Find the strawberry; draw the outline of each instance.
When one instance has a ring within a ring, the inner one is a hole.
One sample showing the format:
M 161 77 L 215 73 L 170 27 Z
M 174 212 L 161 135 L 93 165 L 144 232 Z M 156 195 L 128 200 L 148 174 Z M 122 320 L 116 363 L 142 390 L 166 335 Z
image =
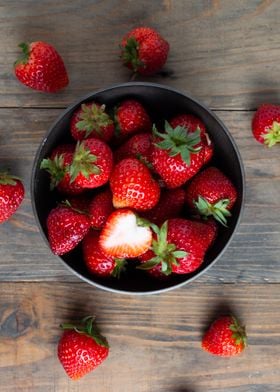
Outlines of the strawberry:
M 95 275 L 103 277 L 109 277 L 111 276 L 116 277 L 120 277 L 121 272 L 124 270 L 126 262 L 125 259 L 115 258 L 103 252 L 99 244 L 99 231 L 91 230 L 84 239 L 82 243 L 83 255 L 85 263 L 89 272 Z
M 40 41 L 36 42 L 28 43 L 22 43 L 18 46 L 22 49 L 22 54 L 15 64 L 15 74 L 18 80 L 25 85 L 33 89 L 45 92 L 52 93 L 56 92 L 67 86 L 69 82 L 67 72 L 63 61 L 61 57 L 53 46 L 47 43 Z
M 181 186 L 198 172 L 204 163 L 205 151 L 204 146 L 201 140 L 201 132 L 199 128 L 193 133 L 183 126 L 177 126 L 174 130 L 166 120 L 165 125 L 165 133 L 161 133 L 154 127 L 153 132 L 156 138 L 152 146 L 152 151 L 151 153 L 153 169 L 159 174 L 166 184 L 167 188 L 175 188 Z
M 160 225 L 166 220 L 171 218 L 178 217 L 182 210 L 185 202 L 185 190 L 182 188 L 177 188 L 175 189 L 165 189 L 161 191 L 160 199 L 156 206 L 149 210 L 143 213 L 142 216 L 155 224 Z
M 95 102 L 91 102 L 89 103 L 83 103 L 74 113 L 71 119 L 70 125 L 70 129 L 72 136 L 75 140 L 81 140 L 85 139 L 89 137 L 94 137 L 102 140 L 108 142 L 112 137 L 114 133 L 114 126 L 113 122 L 109 116 L 105 111 L 105 105 L 101 105 Z
M 214 355 L 225 357 L 235 356 L 239 354 L 243 351 L 246 346 L 247 342 L 245 328 L 240 325 L 236 318 L 230 315 L 231 316 L 221 316 L 214 321 L 208 330 L 205 334 L 202 340 L 202 348 L 208 352 Z
M 280 142 L 280 105 L 264 104 L 259 107 L 254 116 L 252 120 L 252 131 L 254 136 L 257 141 L 270 147 L 274 146 L 275 144 Z
M 151 28 L 145 27 L 139 27 L 134 29 L 124 36 L 121 43 L 122 52 L 121 57 L 124 64 L 135 73 L 138 73 L 142 75 L 150 75 L 159 71 L 166 62 L 169 50 L 169 44 L 158 32 Z
M 55 148 L 52 152 L 50 158 L 43 159 L 41 163 L 40 168 L 46 170 L 50 175 L 50 189 L 54 190 L 55 187 L 60 193 L 68 195 L 76 195 L 82 192 L 83 188 L 74 182 L 71 181 L 71 178 L 68 170 L 73 161 L 73 157 L 75 148 L 75 145 L 69 144 L 62 144 Z
M 138 224 L 139 220 L 134 212 L 128 209 L 119 209 L 121 210 L 114 211 L 108 218 L 101 232 L 99 242 L 101 248 L 105 254 L 118 258 L 134 258 L 139 256 L 147 251 L 151 245 L 152 241 L 152 233 L 149 227 L 144 227 Z
M 186 204 L 193 210 L 194 210 L 204 217 L 212 216 L 225 227 L 227 224 L 227 217 L 231 216 L 230 210 L 232 209 L 237 197 L 237 192 L 231 181 L 216 167 L 209 167 L 200 172 L 186 187 Z
M 155 233 L 151 248 L 144 254 L 138 257 L 143 264 L 137 268 L 144 269 L 151 269 L 160 264 L 162 273 L 169 276 L 171 273 L 182 274 L 190 273 L 199 268 L 203 261 L 205 253 L 212 243 L 216 235 L 216 228 L 207 224 L 180 218 L 168 219 L 160 228 L 154 225 L 151 226 Z
M 135 133 L 140 132 L 150 132 L 152 127 L 151 121 L 148 114 L 145 109 L 143 105 L 139 102 L 133 99 L 128 99 L 119 104 L 115 109 L 115 113 L 116 133 L 118 137 L 123 138 Z
M 24 187 L 21 181 L 18 177 L 11 175 L 5 172 L 1 172 L 0 175 L 0 223 L 2 223 L 10 218 L 15 212 L 21 204 L 25 194 Z
M 105 337 L 101 335 L 94 321 L 94 317 L 88 316 L 83 319 L 78 323 L 62 323 L 60 326 L 64 331 L 59 341 L 57 351 L 58 358 L 64 369 L 69 377 L 74 380 L 77 380 L 90 372 L 99 366 L 107 357 L 109 353 L 109 346 Z
M 109 215 L 113 212 L 114 208 L 112 202 L 112 194 L 109 188 L 95 195 L 91 201 L 89 205 L 89 213 L 91 226 L 96 229 L 101 229 L 104 225 Z
M 134 157 L 139 159 L 149 167 L 151 166 L 151 133 L 140 133 L 132 136 L 126 141 L 116 150 L 114 154 L 114 158 L 115 162 L 119 162 L 121 160 L 125 158 L 132 158 Z
M 110 179 L 110 184 L 113 195 L 113 204 L 115 208 L 130 207 L 140 211 L 150 209 L 156 205 L 160 196 L 160 188 L 157 182 L 152 177 L 147 166 L 135 158 L 127 158 L 119 162 L 114 169 Z
M 109 146 L 101 140 L 94 138 L 90 138 L 81 142 L 77 142 L 76 148 L 74 154 L 72 163 L 69 167 L 69 173 L 72 182 L 83 188 L 95 188 L 103 185 L 107 183 L 112 170 L 113 162 L 113 155 Z
M 59 205 L 51 210 L 47 218 L 47 224 L 48 238 L 51 249 L 53 253 L 58 255 L 62 255 L 74 249 L 85 236 L 89 230 L 90 224 L 88 217 L 84 214 L 79 211 L 74 209 L 67 203 L 64 205 Z
M 174 117 L 170 120 L 170 124 L 172 128 L 176 128 L 178 126 L 185 127 L 190 132 L 195 132 L 199 127 L 200 131 L 200 134 L 202 142 L 204 146 L 204 164 L 208 163 L 212 157 L 214 151 L 213 144 L 210 139 L 208 134 L 206 132 L 206 127 L 204 123 L 197 117 L 191 114 L 182 114 Z

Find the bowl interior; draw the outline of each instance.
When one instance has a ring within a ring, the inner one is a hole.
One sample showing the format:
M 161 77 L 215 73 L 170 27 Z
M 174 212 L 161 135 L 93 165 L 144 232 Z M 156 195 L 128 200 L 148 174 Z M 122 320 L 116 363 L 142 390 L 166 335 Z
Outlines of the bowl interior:
M 88 282 L 103 288 L 123 292 L 144 293 L 161 291 L 190 281 L 207 269 L 217 258 L 228 244 L 238 222 L 243 203 L 243 195 L 244 177 L 242 164 L 239 154 L 230 134 L 220 120 L 209 110 L 191 98 L 167 87 L 145 83 L 130 83 L 117 86 L 89 95 L 67 109 L 51 128 L 39 148 L 34 163 L 31 188 L 33 208 L 42 234 L 46 241 L 46 220 L 49 212 L 56 204 L 57 200 L 62 198 L 55 192 L 49 192 L 49 176 L 44 170 L 40 170 L 40 164 L 43 158 L 48 157 L 54 147 L 61 143 L 74 142 L 70 135 L 69 125 L 72 114 L 81 103 L 93 100 L 97 102 L 106 104 L 107 110 L 112 111 L 115 105 L 127 98 L 134 98 L 142 102 L 154 122 L 160 127 L 164 119 L 169 119 L 173 116 L 180 113 L 190 113 L 199 117 L 206 125 L 207 131 L 215 146 L 214 159 L 210 164 L 218 167 L 233 181 L 238 193 L 238 199 L 233 209 L 228 228 L 220 228 L 219 235 L 213 247 L 208 251 L 204 262 L 198 270 L 191 274 L 185 275 L 175 275 L 165 281 L 159 281 L 147 277 L 146 273 L 138 271 L 134 273 L 134 268 L 128 269 L 127 274 L 119 280 L 106 280 L 92 276 L 87 270 L 82 259 L 81 247 L 79 246 L 73 251 L 60 258 L 77 275 Z

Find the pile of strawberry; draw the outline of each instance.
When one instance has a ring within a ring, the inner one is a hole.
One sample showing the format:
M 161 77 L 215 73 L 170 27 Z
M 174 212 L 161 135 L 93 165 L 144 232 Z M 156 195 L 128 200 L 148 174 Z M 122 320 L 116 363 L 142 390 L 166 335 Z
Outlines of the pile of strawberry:
M 174 274 L 189 274 L 198 269 L 204 261 L 205 255 L 217 237 L 219 223 L 225 226 L 237 197 L 236 189 L 230 180 L 217 168 L 210 163 L 214 153 L 214 148 L 203 122 L 194 115 L 181 113 L 158 124 L 153 123 L 147 110 L 139 100 L 128 98 L 109 110 L 102 104 L 92 101 L 81 104 L 73 114 L 70 123 L 71 143 L 57 145 L 48 157 L 41 162 L 41 168 L 49 172 L 51 189 L 56 189 L 59 196 L 57 205 L 50 212 L 47 218 L 48 239 L 53 253 L 63 255 L 71 251 L 81 243 L 84 263 L 91 274 L 104 277 L 118 277 L 127 264 L 143 270 L 154 277 L 161 278 Z

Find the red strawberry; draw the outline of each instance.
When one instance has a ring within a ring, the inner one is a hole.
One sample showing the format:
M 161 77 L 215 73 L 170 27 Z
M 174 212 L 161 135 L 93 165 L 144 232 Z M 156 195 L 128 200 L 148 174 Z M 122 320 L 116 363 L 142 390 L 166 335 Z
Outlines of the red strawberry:
M 112 202 L 112 194 L 110 190 L 111 189 L 107 189 L 103 191 L 94 196 L 89 205 L 89 213 L 91 226 L 96 229 L 101 229 L 104 225 L 109 215 L 113 212 L 114 208 Z
M 72 182 L 83 188 L 95 188 L 103 185 L 107 183 L 112 170 L 113 162 L 113 157 L 112 152 L 108 145 L 99 139 L 91 138 L 77 143 L 73 158 L 73 161 L 69 168 L 69 172 Z
M 85 139 L 89 137 L 94 137 L 102 140 L 108 142 L 112 137 L 114 133 L 114 126 L 113 122 L 105 111 L 105 105 L 101 105 L 95 102 L 91 102 L 82 104 L 74 113 L 71 119 L 70 126 L 71 134 L 75 140 L 81 140 Z
M 151 155 L 153 168 L 159 174 L 166 184 L 167 188 L 175 188 L 182 185 L 197 173 L 204 164 L 205 152 L 204 146 L 201 140 L 201 132 L 199 129 L 194 132 L 190 132 L 185 127 L 177 126 L 174 130 L 166 120 L 165 125 L 165 133 L 160 133 L 154 127 L 154 134 L 157 138 L 152 146 L 152 151 Z
M 178 188 L 174 189 L 165 189 L 161 191 L 160 199 L 156 206 L 142 214 L 145 218 L 154 223 L 160 225 L 166 220 L 171 218 L 178 217 L 182 210 L 185 202 L 185 190 L 182 188 Z
M 89 207 L 91 199 L 91 196 L 86 193 L 82 193 L 84 194 L 72 196 L 71 196 L 67 199 L 72 208 L 81 212 L 82 213 L 86 214 L 90 219 L 89 214 Z
M 209 167 L 201 172 L 187 185 L 186 192 L 186 202 L 188 206 L 196 211 L 201 215 L 205 217 L 212 216 L 223 225 L 227 225 L 227 217 L 231 216 L 230 210 L 232 209 L 237 197 L 237 192 L 231 181 L 218 169 L 214 167 Z
M 101 233 L 99 242 L 101 248 L 105 254 L 119 258 L 134 258 L 139 256 L 147 251 L 151 245 L 152 239 L 152 233 L 149 227 L 144 227 L 138 224 L 138 219 L 135 213 L 128 209 L 122 209 L 115 211 L 109 216 Z
M 99 232 L 92 230 L 86 235 L 83 241 L 82 245 L 83 253 L 84 260 L 86 265 L 89 272 L 95 275 L 103 277 L 108 277 L 112 276 L 115 277 L 119 277 L 122 271 L 125 267 L 126 262 L 125 259 L 118 259 L 114 257 L 104 253 L 99 244 Z
M 20 206 L 24 197 L 24 193 L 25 193 L 23 184 L 22 184 L 21 180 L 14 176 L 8 174 L 4 172 L 0 172 L 0 223 L 2 223 L 10 218 Z
M 150 132 L 152 127 L 151 121 L 148 114 L 145 109 L 141 103 L 133 99 L 129 99 L 122 102 L 115 110 L 115 117 L 117 136 L 122 138 L 128 136 L 137 132 Z
M 119 162 L 121 160 L 125 158 L 131 158 L 136 157 L 144 163 L 146 163 L 148 167 L 151 165 L 151 133 L 140 133 L 135 135 L 134 135 L 120 146 L 115 152 L 114 155 L 115 162 Z
M 109 353 L 109 346 L 106 338 L 102 336 L 97 328 L 93 317 L 89 316 L 84 318 L 81 322 L 77 324 L 65 323 L 60 326 L 64 331 L 59 341 L 57 352 L 58 358 L 67 374 L 72 380 L 77 380 L 93 370 L 101 364 L 107 357 Z
M 74 182 L 71 182 L 71 178 L 68 170 L 67 170 L 72 163 L 75 146 L 71 144 L 63 144 L 55 148 L 52 152 L 50 158 L 43 159 L 41 163 L 40 168 L 46 170 L 50 175 L 50 189 L 52 190 L 57 187 L 59 192 L 68 195 L 75 195 L 81 193 L 83 190 L 83 188 Z
M 259 107 L 254 116 L 252 122 L 252 131 L 254 136 L 257 141 L 270 147 L 280 142 L 280 105 L 264 104 Z
M 110 184 L 113 195 L 113 204 L 115 208 L 130 207 L 140 211 L 150 209 L 156 205 L 160 196 L 160 188 L 157 182 L 152 177 L 147 166 L 135 158 L 128 158 L 119 162 L 114 169 L 110 179 Z
M 23 52 L 20 58 L 15 62 L 15 74 L 18 80 L 25 85 L 33 89 L 51 93 L 53 93 L 67 86 L 69 82 L 67 72 L 62 59 L 54 47 L 47 43 L 40 41 L 36 42 L 33 42 L 29 44 L 23 43 L 19 45 Z
M 201 132 L 200 131 L 201 140 L 204 146 L 205 153 L 204 160 L 204 164 L 208 163 L 212 157 L 213 155 L 213 144 L 210 139 L 208 134 L 206 132 L 206 127 L 204 123 L 197 117 L 191 114 L 180 114 L 182 115 L 178 115 L 170 120 L 170 124 L 174 129 L 178 126 L 185 127 L 190 132 L 194 132 L 199 128 Z
M 137 268 L 144 269 L 150 269 L 160 264 L 162 273 L 169 275 L 173 272 L 177 274 L 185 274 L 190 273 L 199 268 L 203 261 L 206 252 L 216 235 L 216 228 L 207 224 L 180 218 L 168 219 L 160 228 L 153 226 L 152 227 L 156 234 L 152 243 L 152 249 L 143 254 L 140 259 L 143 264 Z
M 48 238 L 51 249 L 53 253 L 58 255 L 62 255 L 74 249 L 85 236 L 89 230 L 90 224 L 88 217 L 84 214 L 77 211 L 67 205 L 60 205 L 55 208 L 51 210 L 48 216 L 47 220 L 47 224 Z
M 231 316 L 221 316 L 214 321 L 208 330 L 205 334 L 202 340 L 202 348 L 211 354 L 219 356 L 226 357 L 234 356 L 239 354 L 243 351 L 246 346 L 246 337 L 245 328 L 241 326 L 235 317 Z
M 122 55 L 121 55 L 124 65 L 136 72 L 143 75 L 150 75 L 155 73 L 161 69 L 166 62 L 169 50 L 169 44 L 158 32 L 153 29 L 146 27 L 138 27 L 129 32 L 123 39 L 121 44 L 122 50 Z

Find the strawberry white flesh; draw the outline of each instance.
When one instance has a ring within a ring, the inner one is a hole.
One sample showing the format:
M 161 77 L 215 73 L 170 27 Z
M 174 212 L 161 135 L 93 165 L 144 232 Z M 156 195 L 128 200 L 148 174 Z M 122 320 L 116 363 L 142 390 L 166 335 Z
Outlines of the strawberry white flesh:
M 134 212 L 128 209 L 121 209 L 112 213 L 109 217 L 101 233 L 99 243 L 103 251 L 107 254 L 116 257 L 121 258 L 125 257 L 129 258 L 130 257 L 134 258 L 139 256 L 146 252 L 150 247 L 152 242 L 152 233 L 150 228 L 137 225 L 137 217 Z

